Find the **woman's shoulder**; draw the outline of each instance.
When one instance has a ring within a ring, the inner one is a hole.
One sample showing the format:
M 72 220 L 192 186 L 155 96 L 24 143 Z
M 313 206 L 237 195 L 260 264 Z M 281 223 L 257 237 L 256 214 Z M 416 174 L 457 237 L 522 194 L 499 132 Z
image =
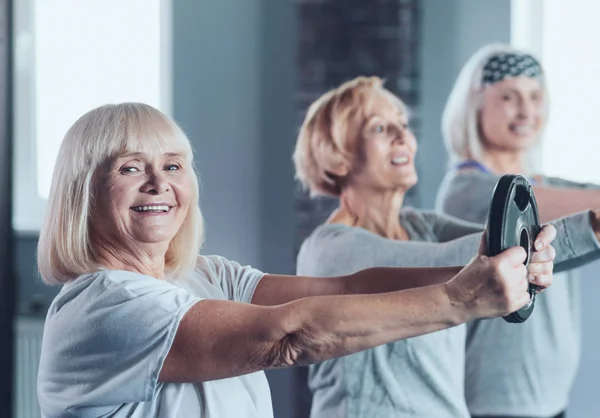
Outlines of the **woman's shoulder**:
M 296 262 L 297 274 L 304 275 L 324 276 L 333 274 L 332 271 L 337 271 L 332 264 L 337 263 L 343 255 L 352 253 L 357 244 L 361 242 L 363 247 L 369 241 L 371 233 L 363 229 L 339 223 L 325 223 L 316 227 L 303 241 L 299 249 Z
M 248 264 L 243 264 L 239 262 L 231 260 L 223 256 L 217 255 L 198 255 L 196 261 L 195 270 L 195 274 L 201 276 L 205 279 L 211 282 L 220 281 L 227 277 L 235 277 L 246 274 L 257 275 L 263 275 L 264 273 Z
M 168 282 L 140 273 L 121 270 L 102 270 L 83 274 L 64 285 L 53 301 L 49 309 L 49 316 L 67 307 L 76 311 L 87 306 L 91 309 L 101 308 L 103 304 L 108 306 L 146 296 L 160 295 L 177 288 Z
M 481 206 L 484 202 L 489 202 L 493 191 L 499 177 L 495 174 L 472 170 L 454 170 L 446 174 L 439 188 L 436 198 L 435 207 L 437 211 L 461 218 L 462 211 Z
M 352 239 L 357 236 L 360 236 L 369 232 L 361 228 L 341 223 L 323 223 L 315 228 L 304 240 L 301 248 L 312 247 L 317 247 L 330 244 L 334 239 L 338 245 L 345 240 Z
M 461 185 L 468 184 L 472 186 L 475 185 L 482 185 L 495 184 L 500 176 L 496 174 L 471 168 L 467 168 L 463 169 L 454 169 L 447 172 L 442 183 L 449 185 Z

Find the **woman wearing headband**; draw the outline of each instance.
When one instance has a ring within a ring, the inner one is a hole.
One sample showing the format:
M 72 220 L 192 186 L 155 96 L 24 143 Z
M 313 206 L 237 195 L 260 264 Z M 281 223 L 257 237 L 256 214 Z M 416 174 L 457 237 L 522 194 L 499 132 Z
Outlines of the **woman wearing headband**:
M 501 174 L 514 173 L 528 176 L 533 185 L 542 222 L 600 206 L 600 192 L 597 187 L 539 175 L 536 169 L 536 151 L 547 119 L 548 109 L 548 96 L 544 71 L 539 61 L 532 55 L 505 45 L 493 44 L 480 49 L 464 66 L 449 97 L 442 119 L 442 130 L 445 143 L 451 158 L 451 169 L 446 176 L 438 193 L 436 205 L 441 212 L 473 222 L 485 223 L 494 187 Z M 567 406 L 569 393 L 578 367 L 580 351 L 579 284 L 570 272 L 569 276 L 555 281 L 555 286 L 538 299 L 535 313 L 526 323 L 516 326 L 500 320 L 478 321 L 468 326 L 466 374 L 466 397 L 472 416 L 509 417 L 561 417 Z
M 476 251 L 483 227 L 438 214 L 403 207 L 405 195 L 418 181 L 415 165 L 417 142 L 408 125 L 408 112 L 401 100 L 383 87 L 381 80 L 375 77 L 358 77 L 324 94 L 310 106 L 298 136 L 294 157 L 297 176 L 313 195 L 339 196 L 340 204 L 325 223 L 316 228 L 301 246 L 297 262 L 297 274 L 316 276 L 342 275 L 370 267 L 428 267 L 461 265 L 467 262 Z M 469 418 L 464 395 L 464 363 L 466 327 L 458 326 L 444 331 L 382 345 L 363 352 L 324 362 L 310 367 L 309 385 L 313 395 L 311 418 L 352 418 L 375 417 L 430 418 Z M 598 256 L 598 244 L 589 225 L 597 224 L 588 212 L 554 222 L 558 235 L 552 245 L 556 250 L 555 271 L 569 268 Z M 529 265 L 531 276 L 538 280 L 541 272 L 535 262 Z M 577 236 L 574 241 L 566 241 L 567 236 Z M 544 250 L 531 259 L 536 262 Z

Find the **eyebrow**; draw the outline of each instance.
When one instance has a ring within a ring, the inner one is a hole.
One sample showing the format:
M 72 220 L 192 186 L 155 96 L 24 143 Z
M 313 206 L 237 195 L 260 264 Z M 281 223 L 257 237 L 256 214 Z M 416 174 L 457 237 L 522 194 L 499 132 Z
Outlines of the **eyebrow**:
M 526 94 L 527 93 L 539 92 L 543 92 L 543 90 L 541 87 L 537 87 L 530 90 L 528 90 L 524 92 L 523 91 L 513 87 L 509 87 L 503 92 L 508 92 L 520 94 L 522 93 Z

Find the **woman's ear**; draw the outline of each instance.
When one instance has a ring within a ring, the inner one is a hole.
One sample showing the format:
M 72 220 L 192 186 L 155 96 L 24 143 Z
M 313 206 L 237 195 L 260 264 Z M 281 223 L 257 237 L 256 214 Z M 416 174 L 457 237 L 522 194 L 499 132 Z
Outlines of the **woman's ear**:
M 342 178 L 348 175 L 349 171 L 349 167 L 347 163 L 344 162 L 339 164 L 335 167 L 330 168 L 332 169 L 327 170 L 329 175 L 338 178 Z

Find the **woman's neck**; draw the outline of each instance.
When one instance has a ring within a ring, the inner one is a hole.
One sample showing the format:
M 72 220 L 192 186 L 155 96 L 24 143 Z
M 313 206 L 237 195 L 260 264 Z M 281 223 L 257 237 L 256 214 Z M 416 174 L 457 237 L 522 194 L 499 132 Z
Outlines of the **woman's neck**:
M 96 258 L 100 266 L 112 270 L 122 270 L 135 272 L 154 277 L 158 279 L 164 279 L 165 273 L 165 256 L 168 246 L 160 244 L 142 246 L 133 244 L 116 246 L 103 239 L 95 239 L 94 243 Z
M 342 193 L 340 197 L 340 207 L 333 213 L 327 222 L 334 223 L 340 223 L 352 226 L 363 228 L 373 233 L 389 239 L 406 240 L 410 239 L 407 233 L 400 223 L 400 215 L 405 195 L 403 190 L 392 191 L 356 190 L 358 189 L 347 188 Z
M 524 169 L 525 153 L 522 151 L 488 151 L 484 151 L 484 152 L 480 162 L 495 174 L 524 174 Z

